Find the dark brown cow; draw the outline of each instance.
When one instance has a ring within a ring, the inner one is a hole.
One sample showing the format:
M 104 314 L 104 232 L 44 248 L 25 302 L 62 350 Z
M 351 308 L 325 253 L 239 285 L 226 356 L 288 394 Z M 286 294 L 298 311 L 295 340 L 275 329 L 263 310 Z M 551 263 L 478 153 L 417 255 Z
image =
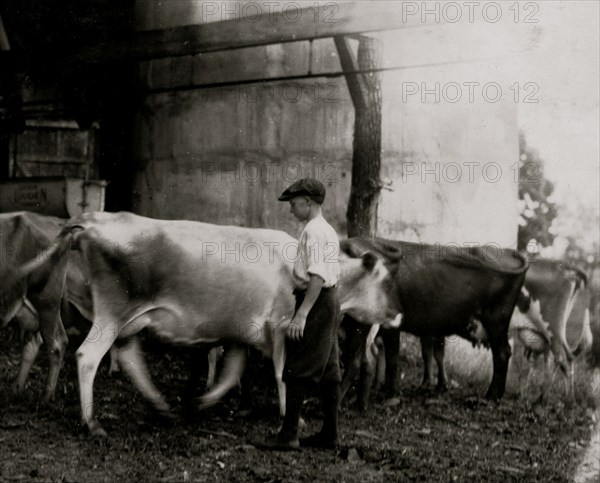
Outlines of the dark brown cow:
M 573 356 L 590 349 L 592 342 L 592 335 L 590 325 L 590 292 L 587 286 L 587 278 L 584 272 L 578 268 L 561 261 L 538 258 L 532 260 L 509 326 L 509 334 L 513 334 L 525 348 L 528 356 L 537 356 L 543 354 L 546 361 L 552 353 L 557 368 L 566 376 L 568 393 L 573 395 Z M 424 372 L 423 385 L 433 385 L 433 354 L 438 365 L 438 389 L 445 389 L 447 378 L 444 365 L 443 350 L 445 341 L 444 337 L 421 337 L 422 350 L 424 362 Z M 523 385 L 527 388 L 528 376 Z M 366 368 L 367 374 L 373 368 Z M 371 383 L 365 380 L 364 384 Z
M 515 251 L 491 247 L 481 248 L 463 248 L 411 243 L 373 238 L 352 238 L 341 242 L 342 250 L 354 257 L 368 250 L 382 257 L 394 278 L 396 286 L 397 303 L 402 313 L 402 323 L 400 329 L 383 331 L 386 350 L 386 376 L 389 393 L 397 393 L 397 372 L 399 344 L 399 330 L 407 331 L 430 341 L 432 337 L 442 337 L 456 334 L 472 341 L 487 341 L 492 351 L 494 372 L 486 397 L 496 400 L 504 395 L 507 369 L 511 351 L 508 341 L 508 330 L 510 321 L 528 266 L 527 260 Z M 370 328 L 361 328 L 355 325 L 355 335 L 352 346 L 344 358 L 347 367 L 352 367 L 349 362 L 364 343 L 364 335 Z M 344 377 L 343 390 L 347 390 L 351 383 L 352 371 L 347 371 Z M 424 358 L 429 362 L 432 347 L 426 343 L 423 347 Z M 443 359 L 443 345 L 436 348 L 436 358 Z M 360 403 L 365 406 L 369 397 L 363 393 Z M 430 376 L 430 371 L 425 374 L 426 381 Z M 363 390 L 367 390 L 368 384 L 363 384 Z M 431 367 L 426 363 L 426 370 Z

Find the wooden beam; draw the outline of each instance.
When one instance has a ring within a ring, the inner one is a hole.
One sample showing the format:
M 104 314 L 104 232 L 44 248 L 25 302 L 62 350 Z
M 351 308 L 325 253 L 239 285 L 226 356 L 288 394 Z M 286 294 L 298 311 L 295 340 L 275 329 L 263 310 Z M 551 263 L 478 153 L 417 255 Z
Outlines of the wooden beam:
M 194 55 L 202 53 L 265 45 L 356 34 L 360 33 L 422 26 L 419 15 L 407 16 L 403 19 L 402 2 L 365 1 L 343 3 L 331 2 L 323 5 L 295 10 L 285 10 L 281 12 L 268 12 L 249 18 L 239 18 L 196 25 L 181 26 L 160 30 L 151 30 L 138 32 L 128 39 L 115 40 L 84 48 L 71 60 L 79 62 L 103 62 L 119 60 L 148 60 L 167 57 Z
M 336 36 L 334 40 L 342 68 L 353 103 L 356 110 L 364 109 L 366 102 L 367 88 L 362 74 L 351 74 L 359 70 L 358 62 L 351 48 L 350 42 L 348 37 Z

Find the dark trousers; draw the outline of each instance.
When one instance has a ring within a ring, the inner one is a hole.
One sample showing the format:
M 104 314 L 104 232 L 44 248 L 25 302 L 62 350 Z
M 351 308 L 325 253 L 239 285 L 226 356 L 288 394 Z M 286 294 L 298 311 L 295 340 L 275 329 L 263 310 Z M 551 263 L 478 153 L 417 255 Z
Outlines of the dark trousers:
M 322 288 L 318 297 L 307 317 L 303 338 L 298 341 L 286 339 L 286 359 L 283 376 L 285 384 L 300 384 L 311 385 L 316 384 L 339 383 L 341 379 L 339 363 L 338 330 L 340 322 L 340 307 L 335 286 L 330 288 Z M 305 291 L 295 291 L 297 312 L 305 297 Z

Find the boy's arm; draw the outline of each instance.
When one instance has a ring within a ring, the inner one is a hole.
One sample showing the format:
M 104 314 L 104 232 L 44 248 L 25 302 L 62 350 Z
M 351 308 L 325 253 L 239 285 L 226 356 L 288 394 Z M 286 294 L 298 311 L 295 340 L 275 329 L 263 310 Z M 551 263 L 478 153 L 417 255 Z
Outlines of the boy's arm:
M 287 336 L 293 340 L 298 340 L 302 338 L 307 316 L 319 296 L 324 281 L 319 275 L 310 274 L 310 278 L 305 296 L 303 301 L 287 329 Z

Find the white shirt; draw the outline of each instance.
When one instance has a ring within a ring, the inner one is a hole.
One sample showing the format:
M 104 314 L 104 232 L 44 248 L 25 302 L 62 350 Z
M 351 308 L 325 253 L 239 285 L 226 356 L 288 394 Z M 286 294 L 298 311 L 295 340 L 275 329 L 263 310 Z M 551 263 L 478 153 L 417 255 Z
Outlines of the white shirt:
M 297 288 L 306 289 L 311 275 L 317 275 L 324 280 L 323 288 L 328 288 L 336 285 L 340 277 L 339 254 L 340 248 L 337 233 L 322 216 L 318 215 L 307 223 L 299 238 L 298 249 L 293 271 Z

